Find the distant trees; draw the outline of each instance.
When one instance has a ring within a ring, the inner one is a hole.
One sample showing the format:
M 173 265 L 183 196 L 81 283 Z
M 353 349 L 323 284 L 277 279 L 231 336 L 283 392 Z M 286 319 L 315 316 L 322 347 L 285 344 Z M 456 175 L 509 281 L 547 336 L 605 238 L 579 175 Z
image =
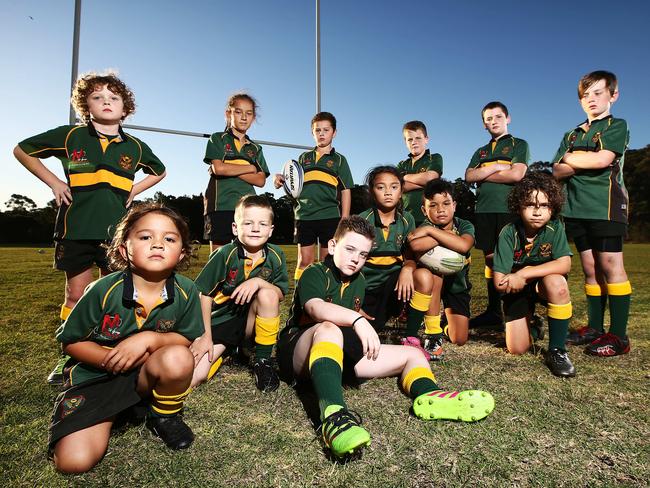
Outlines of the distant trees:
M 43 208 L 38 208 L 35 202 L 28 196 L 13 193 L 5 203 L 7 210 L 0 212 L 0 244 L 47 244 L 52 242 L 52 235 L 57 209 L 53 199 Z M 625 158 L 624 175 L 630 199 L 629 216 L 629 236 L 632 240 L 645 242 L 650 241 L 650 145 L 643 148 L 628 151 Z M 159 201 L 177 210 L 188 222 L 193 240 L 203 240 L 203 195 L 182 196 L 178 197 L 157 192 L 146 201 Z M 275 213 L 275 228 L 271 241 L 275 243 L 291 243 L 293 239 L 293 201 L 287 196 L 276 197 L 271 193 L 264 193 L 270 201 Z M 474 221 L 475 195 L 470 186 L 461 178 L 457 178 L 454 182 L 457 206 L 456 215 L 461 218 Z M 366 186 L 356 185 L 352 189 L 351 213 L 359 213 L 370 206 L 369 195 Z M 552 171 L 552 166 L 550 162 L 538 161 L 530 164 L 529 169 L 535 171 Z

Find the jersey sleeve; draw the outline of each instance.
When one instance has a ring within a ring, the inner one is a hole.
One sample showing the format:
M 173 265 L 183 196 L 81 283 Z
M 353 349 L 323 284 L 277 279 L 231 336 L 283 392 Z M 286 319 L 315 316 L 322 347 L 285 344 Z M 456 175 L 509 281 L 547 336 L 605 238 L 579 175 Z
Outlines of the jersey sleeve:
M 613 119 L 609 127 L 600 134 L 600 148 L 614 152 L 618 157 L 624 154 L 629 141 L 629 133 L 626 121 L 622 119 Z
M 70 126 L 60 126 L 50 130 L 33 136 L 21 141 L 18 145 L 24 152 L 31 156 L 39 158 L 47 158 L 53 156 L 66 156 L 66 149 L 65 144 L 66 138 L 72 127 Z
M 512 164 L 520 163 L 523 164 L 528 165 L 529 159 L 530 161 L 529 146 L 526 141 L 519 139 L 515 146 L 512 160 Z
M 431 157 L 428 169 L 432 170 L 437 172 L 439 176 L 442 176 L 443 170 L 443 160 L 442 156 L 438 153 L 433 153 Z
M 563 137 L 560 146 L 551 162 L 554 163 L 558 163 L 561 161 L 568 150 L 569 146 L 569 142 L 570 133 L 566 133 Z
M 276 251 L 279 258 L 279 265 L 275 268 L 270 280 L 271 283 L 280 288 L 283 294 L 287 295 L 289 286 L 288 279 L 289 281 L 286 260 L 284 253 L 280 248 L 277 248 L 272 251 Z
M 219 284 L 224 281 L 226 274 L 226 256 L 224 250 L 226 246 L 224 246 L 212 254 L 208 261 L 195 280 L 196 288 L 204 295 L 214 297 L 217 293 Z
M 177 318 L 174 331 L 182 335 L 187 339 L 191 341 L 202 335 L 204 331 L 203 319 L 198 289 L 195 284 L 188 280 L 189 283 L 183 288 L 187 295 L 187 300 L 183 297 L 185 301 L 185 305 L 182 310 L 180 317 Z
M 400 250 L 403 257 L 407 251 L 409 246 L 407 237 L 410 233 L 414 231 L 416 227 L 415 223 L 414 218 L 410 212 L 406 211 L 402 214 L 406 222 L 405 229 L 405 233 L 402 244 Z
M 467 169 L 473 169 L 478 167 L 480 163 L 480 159 L 479 154 L 480 156 L 480 150 L 477 149 L 472 156 L 472 157 L 467 167 Z
M 260 170 L 268 177 L 270 174 L 265 158 L 263 152 L 262 148 L 260 145 L 257 160 L 259 167 Z
M 303 273 L 297 285 L 297 295 L 299 298 L 301 308 L 310 300 L 314 298 L 322 298 L 326 296 L 326 282 L 327 278 L 319 268 L 315 266 L 309 266 Z
M 147 144 L 141 141 L 139 141 L 142 151 L 141 158 L 136 167 L 142 168 L 143 172 L 147 174 L 152 175 L 159 176 L 165 172 L 165 166 L 160 160 L 153 152 Z
M 512 271 L 514 260 L 513 256 L 515 244 L 515 233 L 512 225 L 506 225 L 501 231 L 498 238 L 494 254 L 494 258 L 493 271 L 508 275 Z
M 464 235 L 470 235 L 473 239 L 475 236 L 475 228 L 473 224 L 469 221 L 468 220 L 460 219 L 459 232 L 461 236 Z
M 101 325 L 103 316 L 102 295 L 94 283 L 86 289 L 84 294 L 72 310 L 66 321 L 61 326 L 57 331 L 56 338 L 59 342 L 67 344 L 82 341 L 88 339 L 92 334 L 95 327 Z
M 206 150 L 204 160 L 205 164 L 211 164 L 212 160 L 223 160 L 225 153 L 224 148 L 221 137 L 221 133 L 214 133 L 209 139 L 206 146 Z
M 568 243 L 566 232 L 564 226 L 562 222 L 558 220 L 559 221 L 554 222 L 554 227 L 556 231 L 554 237 L 554 241 L 552 247 L 552 255 L 553 259 L 557 259 L 561 257 L 568 256 L 572 256 L 573 254 Z
M 354 185 L 354 181 L 347 161 L 344 156 L 340 155 L 341 160 L 339 167 L 339 177 L 340 181 L 343 186 L 343 189 L 351 189 Z

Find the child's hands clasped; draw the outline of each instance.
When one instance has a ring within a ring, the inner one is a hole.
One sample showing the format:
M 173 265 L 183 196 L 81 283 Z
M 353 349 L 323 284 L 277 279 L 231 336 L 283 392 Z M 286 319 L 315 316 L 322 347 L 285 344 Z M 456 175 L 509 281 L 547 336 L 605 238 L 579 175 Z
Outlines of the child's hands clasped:
M 133 335 L 123 340 L 107 353 L 102 361 L 101 366 L 113 374 L 118 374 L 127 371 L 144 363 L 149 356 L 148 348 L 151 339 L 147 331 Z
M 261 282 L 265 281 L 258 278 L 251 278 L 241 283 L 234 291 L 231 296 L 231 299 L 238 305 L 242 305 L 250 303 L 253 298 L 257 292 L 260 288 Z
M 500 287 L 506 285 L 505 293 L 515 293 L 519 292 L 524 288 L 526 284 L 526 280 L 522 277 L 516 273 L 512 273 L 504 276 L 502 280 L 499 283 Z

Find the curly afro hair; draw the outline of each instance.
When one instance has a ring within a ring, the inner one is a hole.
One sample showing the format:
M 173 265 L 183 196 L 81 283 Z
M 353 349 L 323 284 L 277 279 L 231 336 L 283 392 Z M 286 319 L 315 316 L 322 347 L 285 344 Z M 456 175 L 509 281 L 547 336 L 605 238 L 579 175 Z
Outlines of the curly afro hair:
M 533 172 L 528 172 L 523 179 L 516 183 L 509 195 L 508 202 L 509 210 L 514 214 L 519 214 L 521 207 L 529 203 L 533 203 L 533 196 L 534 192 L 543 192 L 547 197 L 554 217 L 561 212 L 565 199 L 564 193 L 560 185 L 550 174 L 540 171 Z
M 133 92 L 117 77 L 115 73 L 109 72 L 105 74 L 98 74 L 94 72 L 90 72 L 83 75 L 78 78 L 73 89 L 71 100 L 71 104 L 81 119 L 87 124 L 90 120 L 90 114 L 87 102 L 88 96 L 98 89 L 105 85 L 112 92 L 120 96 L 123 99 L 125 115 L 122 120 L 135 112 L 136 105 Z

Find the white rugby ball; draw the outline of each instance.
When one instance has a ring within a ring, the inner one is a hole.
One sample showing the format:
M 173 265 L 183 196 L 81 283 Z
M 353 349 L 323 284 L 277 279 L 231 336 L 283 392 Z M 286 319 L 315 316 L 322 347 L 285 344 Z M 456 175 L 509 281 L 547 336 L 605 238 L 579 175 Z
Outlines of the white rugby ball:
M 420 257 L 419 263 L 426 267 L 434 273 L 440 275 L 452 275 L 462 270 L 465 265 L 465 256 L 457 252 L 438 245 L 427 252 Z
M 283 188 L 287 195 L 295 199 L 298 198 L 302 190 L 304 179 L 304 172 L 301 165 L 296 160 L 289 160 L 284 165 L 282 173 L 284 179 Z

